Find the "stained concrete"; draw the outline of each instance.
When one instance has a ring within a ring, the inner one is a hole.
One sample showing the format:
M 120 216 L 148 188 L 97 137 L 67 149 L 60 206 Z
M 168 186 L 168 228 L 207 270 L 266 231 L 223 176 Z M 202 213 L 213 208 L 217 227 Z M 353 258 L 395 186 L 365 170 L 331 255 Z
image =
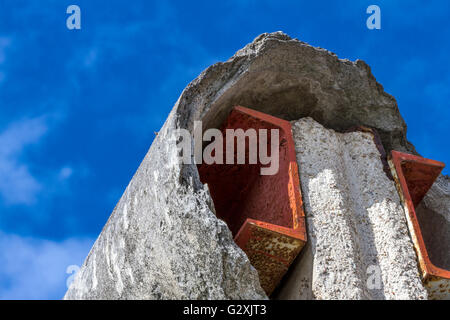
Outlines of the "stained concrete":
M 172 114 L 158 135 L 149 151 L 124 193 L 66 294 L 64 299 L 263 299 L 267 298 L 260 285 L 257 273 L 242 250 L 234 243 L 231 232 L 223 221 L 216 218 L 212 201 L 207 187 L 198 182 L 183 181 L 183 165 L 179 163 L 176 141 L 177 137 L 174 133 L 174 118 Z
M 283 299 L 427 299 L 427 293 L 422 284 L 412 243 L 410 238 L 403 208 L 393 182 L 385 173 L 378 148 L 371 133 L 363 132 L 338 133 L 324 127 L 309 117 L 292 122 L 304 202 L 309 241 L 306 249 L 295 263 L 279 288 L 276 298 Z
M 176 146 L 173 142 L 175 129 L 184 128 L 192 132 L 194 121 L 204 120 L 204 129 L 221 125 L 234 105 L 246 106 L 288 120 L 310 117 L 329 128 L 343 132 L 353 126 L 363 125 L 378 129 L 385 151 L 396 150 L 416 153 L 415 148 L 406 140 L 406 126 L 394 98 L 385 92 L 372 74 L 369 66 L 360 59 L 354 62 L 340 59 L 334 54 L 324 49 L 316 48 L 280 32 L 259 36 L 227 61 L 215 64 L 204 71 L 185 88 L 142 163 L 113 212 L 66 295 L 66 299 L 164 299 L 264 298 L 256 273 L 245 255 L 234 243 L 230 232 L 223 221 L 216 218 L 210 195 L 200 181 L 196 166 L 176 163 Z M 351 259 L 335 270 L 334 276 L 341 277 L 338 271 L 343 270 L 344 280 L 351 280 L 352 293 L 338 293 L 347 287 L 336 279 L 336 287 L 320 283 L 326 278 L 319 277 L 312 284 L 309 296 L 314 298 L 355 297 L 390 298 L 394 295 L 387 290 L 394 288 L 395 297 L 423 298 L 422 289 L 418 283 L 403 226 L 397 219 L 382 215 L 386 223 L 400 233 L 369 232 L 362 235 L 353 230 L 352 224 L 341 224 L 346 228 L 346 238 L 336 238 L 337 245 Z M 380 259 L 372 262 L 387 270 L 386 263 L 391 260 L 393 273 L 398 272 L 398 279 L 390 281 L 391 271 L 383 271 L 383 290 L 377 293 L 367 292 L 362 284 L 364 277 L 359 275 L 372 257 Z M 397 217 L 397 200 L 380 197 L 367 210 L 369 219 L 375 219 L 373 212 L 379 210 Z M 338 171 L 323 171 L 316 181 L 323 181 L 325 189 L 338 177 Z M 286 285 L 296 292 L 310 280 L 295 277 Z M 388 241 L 399 241 L 403 246 L 382 247 L 375 239 L 375 234 Z M 395 257 L 404 258 L 406 272 L 398 268 Z M 322 254 L 312 259 L 330 265 L 327 256 Z M 345 194 L 344 190 L 333 190 L 342 200 L 355 193 Z M 308 296 L 307 291 L 302 290 L 306 294 L 292 293 L 283 295 L 290 298 Z M 348 247 L 361 250 L 361 257 L 351 255 Z M 312 253 L 316 252 L 318 242 L 310 242 Z M 312 190 L 321 193 L 318 183 Z M 380 255 L 375 254 L 372 248 L 380 249 Z M 439 206 L 448 208 L 448 200 Z M 368 191 L 361 187 L 365 199 Z M 331 197 L 329 205 L 337 205 Z M 293 272 L 299 272 L 300 262 Z M 398 250 L 407 250 L 404 255 Z M 378 222 L 374 227 L 381 228 Z M 411 289 L 403 288 L 409 284 Z M 330 228 L 325 222 L 323 227 Z

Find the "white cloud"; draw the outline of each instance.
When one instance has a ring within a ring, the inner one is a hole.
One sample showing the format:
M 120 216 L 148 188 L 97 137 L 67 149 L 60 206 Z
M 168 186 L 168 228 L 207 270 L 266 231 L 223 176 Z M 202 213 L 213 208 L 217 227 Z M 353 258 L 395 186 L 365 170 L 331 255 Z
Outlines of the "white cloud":
M 6 73 L 4 69 L 4 66 L 6 58 L 6 53 L 8 49 L 11 45 L 12 40 L 8 37 L 0 36 L 0 84 L 3 83 L 6 78 Z
M 11 39 L 7 37 L 1 36 L 0 37 L 0 64 L 2 64 L 5 62 L 6 56 L 6 51 L 11 44 Z
M 70 178 L 72 176 L 73 172 L 73 168 L 68 166 L 66 166 L 62 168 L 61 169 L 58 176 L 60 180 L 66 180 Z
M 59 242 L 33 238 L 27 238 L 6 234 L 0 232 L 0 299 L 61 299 L 67 289 L 66 282 L 70 275 L 66 273 L 68 267 L 72 265 L 81 265 L 86 257 L 95 240 L 87 239 L 74 238 Z
M 42 136 L 46 133 L 47 129 L 44 116 L 39 118 L 27 119 L 13 123 L 0 134 L 0 197 L 4 200 L 6 204 L 30 204 L 34 202 L 38 193 L 42 187 L 38 181 L 32 176 L 27 165 L 21 161 L 20 157 L 27 146 L 37 143 Z

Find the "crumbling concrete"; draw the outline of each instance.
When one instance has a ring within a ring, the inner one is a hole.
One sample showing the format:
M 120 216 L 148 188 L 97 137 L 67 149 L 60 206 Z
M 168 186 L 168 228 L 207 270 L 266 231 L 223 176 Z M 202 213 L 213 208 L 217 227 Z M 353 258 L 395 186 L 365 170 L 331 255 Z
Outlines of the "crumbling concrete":
M 408 233 L 408 229 L 402 204 L 396 190 L 394 182 L 386 175 L 373 135 L 367 132 L 359 132 L 339 133 L 325 128 L 310 118 L 304 118 L 292 123 L 299 167 L 301 187 L 303 193 L 307 227 L 309 240 L 306 250 L 291 268 L 277 295 L 281 299 L 427 299 L 427 293 L 421 281 L 413 245 Z
M 256 270 L 251 266 L 247 257 L 234 242 L 231 233 L 224 222 L 216 218 L 213 205 L 207 187 L 192 179 L 183 182 L 183 167 L 179 162 L 174 131 L 174 118 L 172 114 L 158 135 L 149 151 L 113 212 L 71 286 L 65 295 L 65 299 L 265 299 L 266 295 L 260 286 Z
M 355 62 L 340 59 L 329 51 L 311 46 L 281 33 L 262 34 L 227 61 L 209 67 L 187 86 L 179 98 L 145 158 L 116 207 L 65 297 L 69 299 L 117 299 L 122 298 L 153 299 L 170 298 L 175 299 L 264 298 L 257 275 L 244 254 L 235 244 L 226 225 L 214 216 L 211 198 L 199 179 L 196 165 L 178 164 L 173 132 L 181 127 L 193 131 L 194 121 L 203 120 L 204 129 L 220 127 L 235 104 L 246 106 L 286 120 L 295 120 L 308 116 L 328 128 L 342 131 L 361 125 L 378 129 L 385 151 L 396 150 L 415 153 L 414 147 L 406 140 L 406 127 L 393 97 L 386 93 L 373 76 L 368 65 L 359 59 Z M 288 294 L 283 297 L 297 298 L 304 297 L 329 298 L 340 296 L 354 298 L 389 298 L 393 297 L 422 298 L 426 296 L 418 280 L 403 223 L 397 220 L 398 210 L 394 192 L 389 198 L 386 193 L 371 195 L 360 182 L 347 188 L 361 188 L 363 200 L 354 200 L 355 204 L 370 202 L 370 197 L 377 201 L 367 208 L 367 227 L 362 217 L 354 216 L 361 230 L 367 230 L 367 234 L 358 233 L 343 222 L 339 226 L 351 228 L 346 233 L 349 244 L 338 238 L 335 245 L 342 249 L 342 253 L 350 254 L 346 246 L 358 246 L 362 256 L 349 256 L 350 260 L 335 270 L 337 278 L 342 273 L 355 291 L 341 294 L 331 286 L 314 281 L 310 295 Z M 367 291 L 362 284 L 364 277 L 359 275 L 372 257 L 383 271 L 383 289 L 377 292 Z M 328 179 L 336 177 L 331 171 L 325 171 L 316 182 L 323 181 L 324 187 L 344 199 L 356 195 L 339 189 L 333 191 Z M 384 213 L 381 217 L 389 227 L 384 232 L 374 213 L 378 209 Z M 303 280 L 294 278 L 288 285 L 297 290 Z M 325 263 L 332 258 L 322 254 L 311 259 Z M 373 177 L 374 172 L 369 172 L 373 183 L 390 186 L 383 178 L 379 181 Z M 380 245 L 382 241 L 399 243 L 401 247 Z M 302 254 L 304 258 L 316 252 L 311 242 L 310 252 Z M 396 257 L 404 260 L 403 269 L 394 261 Z M 336 288 L 345 289 L 344 285 L 336 280 Z M 323 235 L 325 231 L 316 230 L 316 236 Z M 330 206 L 339 205 L 330 198 Z M 438 206 L 448 208 L 448 201 Z M 390 261 L 395 265 L 390 268 L 385 265 Z M 318 169 L 324 166 L 318 158 Z M 314 198 L 306 193 L 305 200 Z M 324 222 L 323 227 L 335 228 Z M 319 192 L 316 184 L 312 192 Z M 373 248 L 381 251 L 377 256 Z M 363 212 L 355 209 L 355 215 Z M 394 272 L 399 278 L 392 279 Z M 371 227 L 377 229 L 370 234 Z M 331 207 L 327 211 L 339 209 Z M 365 160 L 356 154 L 357 159 Z

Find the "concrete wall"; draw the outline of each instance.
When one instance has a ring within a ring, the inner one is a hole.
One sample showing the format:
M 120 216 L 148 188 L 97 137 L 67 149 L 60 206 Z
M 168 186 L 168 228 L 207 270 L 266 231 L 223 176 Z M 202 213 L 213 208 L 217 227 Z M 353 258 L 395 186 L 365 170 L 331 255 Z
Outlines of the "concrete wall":
M 360 132 L 338 133 L 324 127 L 310 118 L 305 118 L 292 122 L 305 210 L 308 235 L 308 244 L 296 261 L 280 286 L 274 297 L 280 299 L 426 299 L 427 295 L 420 278 L 415 253 L 409 236 L 404 212 L 393 181 L 386 174 L 373 135 L 368 132 Z

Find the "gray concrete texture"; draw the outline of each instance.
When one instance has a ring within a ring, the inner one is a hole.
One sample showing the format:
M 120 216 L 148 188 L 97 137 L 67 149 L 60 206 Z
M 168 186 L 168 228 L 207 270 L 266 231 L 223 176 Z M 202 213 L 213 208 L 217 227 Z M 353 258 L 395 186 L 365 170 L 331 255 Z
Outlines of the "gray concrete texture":
M 213 203 L 206 187 L 201 184 L 196 166 L 179 163 L 175 131 L 183 127 L 192 133 L 194 121 L 203 120 L 203 129 L 220 127 L 234 105 L 241 105 L 288 120 L 297 120 L 308 116 L 312 125 L 343 132 L 354 126 L 364 125 L 378 130 L 385 151 L 395 150 L 417 153 L 406 137 L 406 126 L 395 101 L 374 78 L 368 65 L 362 61 L 343 60 L 327 50 L 313 47 L 279 32 L 259 36 L 227 61 L 210 66 L 185 88 L 109 219 L 66 295 L 65 299 L 258 299 L 266 297 L 259 284 L 257 273 L 241 249 L 236 246 L 225 223 L 215 217 Z M 320 141 L 316 149 L 310 144 L 312 155 L 323 153 L 329 158 L 317 158 L 316 168 L 300 157 L 301 174 L 311 174 L 303 196 L 312 216 L 308 217 L 311 240 L 302 256 L 314 262 L 312 280 L 295 277 L 297 265 L 285 290 L 279 292 L 281 298 L 369 298 L 427 298 L 418 276 L 411 246 L 393 185 L 386 179 L 368 136 L 363 134 L 339 136 L 337 132 L 321 129 L 323 139 L 337 139 L 344 151 L 339 153 L 328 141 Z M 448 186 L 448 179 L 441 177 L 442 185 L 433 186 L 431 196 L 424 201 L 426 207 L 440 212 L 450 204 L 439 196 Z M 382 289 L 370 292 L 364 286 L 364 271 L 371 264 L 382 268 Z M 344 255 L 339 261 L 327 243 Z M 334 282 L 328 282 L 327 270 L 334 273 Z M 358 160 L 367 163 L 368 169 L 357 164 Z M 300 287 L 309 285 L 309 289 L 300 294 Z M 308 143 L 315 137 L 301 138 Z M 326 212 L 335 214 L 327 218 Z
M 373 135 L 368 132 L 360 132 L 338 133 L 324 127 L 310 118 L 305 118 L 293 122 L 293 131 L 299 167 L 301 187 L 303 195 L 309 241 L 306 251 L 291 268 L 289 273 L 285 278 L 277 295 L 279 299 L 427 299 L 427 294 L 421 280 L 412 241 L 409 236 L 404 210 L 393 181 L 386 175 Z

